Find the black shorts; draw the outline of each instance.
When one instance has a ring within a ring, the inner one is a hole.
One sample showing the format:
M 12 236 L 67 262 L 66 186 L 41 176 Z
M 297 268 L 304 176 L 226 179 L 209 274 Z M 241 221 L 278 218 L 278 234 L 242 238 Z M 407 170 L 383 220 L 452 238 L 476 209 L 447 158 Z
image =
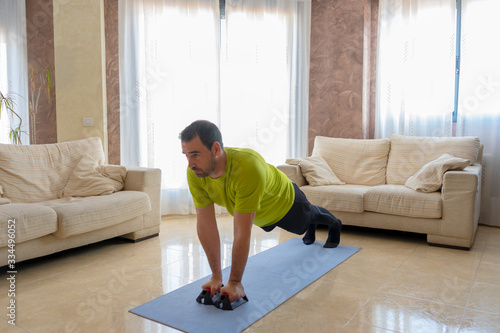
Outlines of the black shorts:
M 268 226 L 260 227 L 267 232 L 272 231 L 275 227 L 279 227 L 290 232 L 301 235 L 306 232 L 307 228 L 313 217 L 313 211 L 311 203 L 307 199 L 305 195 L 295 183 L 293 183 L 294 188 L 295 192 L 295 197 L 294 202 L 292 206 L 286 215 L 278 222 Z

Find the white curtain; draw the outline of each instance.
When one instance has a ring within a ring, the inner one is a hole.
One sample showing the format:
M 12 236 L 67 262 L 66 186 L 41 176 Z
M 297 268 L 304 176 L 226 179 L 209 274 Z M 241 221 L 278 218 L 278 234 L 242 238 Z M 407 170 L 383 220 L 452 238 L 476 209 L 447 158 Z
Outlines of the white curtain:
M 227 18 L 222 22 L 221 77 L 221 128 L 227 145 L 232 146 L 253 148 L 265 157 L 267 162 L 275 165 L 283 163 L 286 158 L 303 156 L 307 155 L 307 130 L 309 43 L 307 39 L 310 34 L 310 2 L 283 0 L 240 0 L 226 2 L 225 13 Z
M 186 174 L 187 163 L 181 151 L 178 135 L 188 124 L 197 119 L 205 119 L 219 123 L 219 36 L 219 6 L 218 1 L 181 0 L 150 1 L 125 0 L 120 2 L 120 69 L 121 123 L 121 161 L 123 165 L 139 166 L 160 168 L 162 172 L 161 214 L 183 214 L 193 212 L 193 207 L 187 187 Z
M 379 15 L 379 36 L 377 74 L 376 109 L 376 138 L 389 137 L 394 134 L 418 136 L 450 136 L 452 132 L 451 122 L 454 105 L 456 13 L 455 8 L 455 0 L 380 0 Z
M 187 186 L 186 175 L 187 162 L 181 151 L 178 135 L 188 124 L 197 119 L 207 119 L 219 125 L 223 135 L 225 146 L 254 147 L 271 163 L 283 163 L 285 158 L 305 154 L 307 150 L 291 143 L 300 135 L 306 136 L 308 122 L 297 124 L 307 118 L 307 93 L 309 48 L 308 29 L 310 25 L 310 2 L 284 0 L 262 1 L 226 1 L 226 20 L 221 20 L 218 0 L 119 0 L 121 119 L 121 160 L 124 165 L 154 167 L 162 169 L 162 215 L 194 213 L 194 209 Z
M 25 1 L 11 0 L 2 0 L 0 3 L 0 90 L 4 94 L 10 95 L 14 99 L 15 105 L 14 111 L 22 118 L 22 128 L 21 141 L 24 145 L 29 143 L 29 121 L 28 88 L 27 50 Z M 13 117 L 7 117 L 3 109 L 0 121 L 0 143 L 10 143 L 9 138 L 9 132 L 11 127 L 15 128 L 19 122 L 17 118 Z
M 484 162 L 482 192 L 482 203 L 480 219 L 479 223 L 500 226 L 500 61 L 500 44 L 496 37 L 500 32 L 500 21 L 497 16 L 500 11 L 500 0 L 462 0 L 462 47 L 457 134 L 462 135 L 478 136 L 484 146 L 483 161 Z

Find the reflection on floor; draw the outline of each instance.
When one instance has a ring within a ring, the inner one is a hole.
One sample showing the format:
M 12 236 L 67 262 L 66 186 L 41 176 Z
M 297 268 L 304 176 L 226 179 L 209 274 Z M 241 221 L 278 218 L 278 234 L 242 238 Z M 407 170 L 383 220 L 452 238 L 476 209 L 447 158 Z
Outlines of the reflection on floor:
M 344 228 L 341 244 L 362 247 L 361 251 L 300 292 L 250 327 L 244 332 L 500 332 L 500 228 L 480 226 L 472 249 L 468 251 L 427 246 L 425 236 L 359 228 Z M 172 329 L 139 317 L 128 312 L 132 308 L 210 274 L 209 266 L 196 234 L 195 217 L 163 217 L 160 236 L 135 244 L 115 239 L 19 264 L 16 279 L 16 326 L 9 325 L 7 315 L 1 315 L 0 332 L 178 332 Z M 268 234 L 254 226 L 250 251 L 252 256 L 296 236 L 277 229 Z M 223 216 L 218 219 L 222 245 L 223 266 L 230 266 L 232 238 L 232 217 Z M 0 284 L 0 307 L 7 314 L 9 284 L 4 270 Z M 326 241 L 326 229 L 319 229 L 317 240 Z

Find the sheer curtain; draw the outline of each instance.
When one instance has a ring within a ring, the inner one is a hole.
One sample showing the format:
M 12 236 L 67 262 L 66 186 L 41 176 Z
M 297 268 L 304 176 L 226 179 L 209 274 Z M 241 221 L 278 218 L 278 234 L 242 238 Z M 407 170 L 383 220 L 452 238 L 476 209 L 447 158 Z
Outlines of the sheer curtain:
M 187 187 L 186 174 L 187 161 L 181 151 L 178 135 L 189 123 L 197 119 L 205 119 L 218 123 L 219 97 L 219 5 L 218 1 L 183 0 L 179 1 L 126 0 L 120 2 L 120 42 L 121 136 L 121 164 L 135 166 L 154 167 L 162 169 L 162 177 L 161 214 L 181 214 L 194 212 Z
M 484 146 L 483 161 L 484 162 L 480 222 L 486 224 L 500 226 L 500 87 L 500 44 L 493 38 L 500 30 L 500 21 L 497 16 L 500 11 L 500 2 L 496 0 L 462 0 L 462 56 L 461 64 L 457 134 L 462 135 L 478 136 Z
M 420 136 L 450 136 L 454 98 L 456 17 L 455 0 L 406 0 L 402 1 L 380 0 L 379 17 L 379 41 L 378 52 L 376 106 L 376 137 L 389 137 L 393 134 Z
M 21 130 L 25 132 L 21 134 L 21 142 L 25 144 L 29 143 L 29 122 L 28 89 L 27 50 L 25 1 L 9 0 L 2 0 L 0 7 L 0 90 L 4 94 L 10 95 L 15 100 L 15 106 L 14 110 L 23 120 Z M 15 117 L 7 117 L 5 112 L 2 108 L 2 114 L 0 120 L 0 143 L 10 143 L 9 136 L 10 127 L 17 127 L 19 120 Z
M 310 14 L 310 2 L 283 0 L 241 0 L 226 2 L 225 18 L 222 22 L 221 77 L 221 126 L 227 145 L 231 146 L 252 148 L 261 153 L 267 162 L 275 165 L 283 163 L 290 156 L 305 156 L 307 152 L 307 130 L 309 43 L 305 36 L 310 36 L 310 21 L 306 19 Z
M 187 161 L 181 151 L 178 135 L 183 128 L 196 119 L 206 119 L 220 125 L 225 145 L 256 148 L 271 163 L 281 163 L 288 157 L 306 153 L 306 147 L 298 149 L 291 139 L 307 133 L 307 122 L 297 126 L 298 122 L 307 117 L 307 94 L 309 47 L 308 31 L 310 24 L 310 1 L 281 0 L 253 1 L 226 1 L 225 19 L 221 19 L 218 0 L 119 0 L 121 119 L 121 157 L 123 165 L 155 167 L 162 169 L 162 214 L 185 214 L 195 212 L 187 187 L 186 174 Z

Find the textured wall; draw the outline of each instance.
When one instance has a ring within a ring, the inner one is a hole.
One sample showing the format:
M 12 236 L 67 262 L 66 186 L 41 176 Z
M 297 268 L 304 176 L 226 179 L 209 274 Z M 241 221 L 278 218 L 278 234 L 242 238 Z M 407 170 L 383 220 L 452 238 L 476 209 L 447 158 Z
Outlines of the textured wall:
M 47 66 L 53 70 L 54 68 L 54 41 L 53 18 L 53 11 L 52 0 L 26 0 L 27 47 L 28 63 L 28 69 L 32 68 L 39 73 Z M 53 85 L 50 97 L 44 90 L 40 95 L 36 117 L 36 126 L 34 131 L 30 131 L 30 142 L 38 144 L 53 143 L 57 142 L 57 130 L 56 115 L 55 90 Z M 38 75 L 35 75 L 35 82 L 36 86 L 34 91 L 38 93 L 38 88 L 41 84 Z M 33 129 L 32 124 L 30 118 L 30 129 Z M 32 135 L 36 132 L 36 138 Z M 32 104 L 31 96 L 30 92 L 30 101 Z
M 108 133 L 108 159 L 110 164 L 120 164 L 120 107 L 119 74 L 119 50 L 118 27 L 118 0 L 104 0 L 105 12 L 105 31 L 106 53 L 106 85 L 107 107 Z
M 351 138 L 363 138 L 363 110 L 362 106 L 363 92 L 363 68 L 365 21 L 365 2 L 358 0 L 312 0 L 311 48 L 309 98 L 309 151 L 312 151 L 314 139 L 318 135 L 334 137 Z

